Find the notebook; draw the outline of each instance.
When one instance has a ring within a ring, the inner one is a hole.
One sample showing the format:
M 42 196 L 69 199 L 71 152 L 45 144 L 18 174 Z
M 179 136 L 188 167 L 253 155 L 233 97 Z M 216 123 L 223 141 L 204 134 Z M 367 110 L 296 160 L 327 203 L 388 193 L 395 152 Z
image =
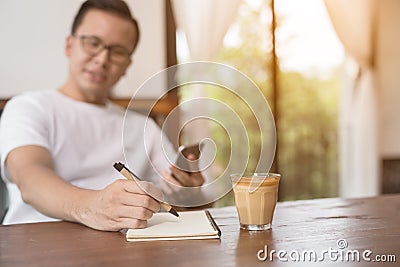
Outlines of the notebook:
M 216 239 L 220 238 L 221 233 L 217 225 L 210 214 L 207 210 L 203 210 L 199 211 L 191 211 L 179 212 L 179 218 L 167 213 L 155 213 L 152 218 L 148 220 L 148 227 L 141 229 L 128 229 L 126 233 L 126 239 L 131 242 L 144 241 L 167 240 L 179 240 L 202 239 Z

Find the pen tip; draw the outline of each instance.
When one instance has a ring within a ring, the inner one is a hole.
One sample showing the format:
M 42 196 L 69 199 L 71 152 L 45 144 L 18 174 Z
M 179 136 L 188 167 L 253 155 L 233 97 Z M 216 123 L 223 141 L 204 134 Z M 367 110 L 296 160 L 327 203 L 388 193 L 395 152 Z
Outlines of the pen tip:
M 179 215 L 172 207 L 169 212 L 177 217 L 179 217 Z

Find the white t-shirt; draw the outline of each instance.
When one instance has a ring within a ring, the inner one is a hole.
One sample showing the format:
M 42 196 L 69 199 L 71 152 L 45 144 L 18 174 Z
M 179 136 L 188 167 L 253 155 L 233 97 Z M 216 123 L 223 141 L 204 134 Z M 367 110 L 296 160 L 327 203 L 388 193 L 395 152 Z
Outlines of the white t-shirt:
M 93 189 L 101 189 L 118 179 L 124 179 L 113 167 L 114 162 L 124 162 L 139 176 L 158 185 L 160 177 L 159 173 L 163 170 L 167 170 L 170 162 L 163 153 L 167 153 L 169 158 L 173 157 L 175 151 L 154 121 L 140 114 L 130 111 L 125 114 L 124 109 L 110 102 L 104 106 L 100 106 L 74 100 L 55 90 L 50 91 L 32 92 L 17 96 L 12 99 L 7 103 L 0 121 L 0 152 L 2 176 L 7 185 L 10 199 L 9 209 L 3 223 L 7 224 L 46 221 L 56 220 L 42 214 L 23 201 L 19 190 L 15 184 L 10 181 L 9 174 L 4 163 L 10 151 L 18 147 L 26 145 L 37 145 L 46 148 L 52 155 L 56 173 L 72 184 L 82 188 Z

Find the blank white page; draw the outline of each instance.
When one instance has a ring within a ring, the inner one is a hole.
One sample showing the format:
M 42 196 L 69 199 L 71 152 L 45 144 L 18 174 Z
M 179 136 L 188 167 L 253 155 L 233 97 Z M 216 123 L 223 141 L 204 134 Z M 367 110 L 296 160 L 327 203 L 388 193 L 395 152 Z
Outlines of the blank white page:
M 188 211 L 184 212 L 179 212 L 180 218 L 176 217 L 168 213 L 156 213 L 148 222 L 148 227 L 143 229 L 128 229 L 126 236 L 129 241 L 136 241 L 134 239 L 147 239 L 156 240 L 160 239 L 165 240 L 190 239 L 204 239 L 205 237 L 212 238 L 218 238 L 218 231 L 214 227 L 212 223 L 207 216 L 205 211 Z

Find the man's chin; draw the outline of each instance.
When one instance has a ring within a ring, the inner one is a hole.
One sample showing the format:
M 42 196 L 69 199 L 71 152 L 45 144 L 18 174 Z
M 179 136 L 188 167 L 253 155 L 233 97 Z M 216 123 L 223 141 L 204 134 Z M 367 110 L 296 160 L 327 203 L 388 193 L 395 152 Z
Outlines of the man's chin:
M 82 88 L 82 92 L 85 97 L 88 101 L 89 102 L 104 103 L 105 100 L 108 99 L 110 91 L 111 90 L 109 90 L 102 88 L 96 87 L 90 86 L 92 87 L 87 87 L 83 89 Z

